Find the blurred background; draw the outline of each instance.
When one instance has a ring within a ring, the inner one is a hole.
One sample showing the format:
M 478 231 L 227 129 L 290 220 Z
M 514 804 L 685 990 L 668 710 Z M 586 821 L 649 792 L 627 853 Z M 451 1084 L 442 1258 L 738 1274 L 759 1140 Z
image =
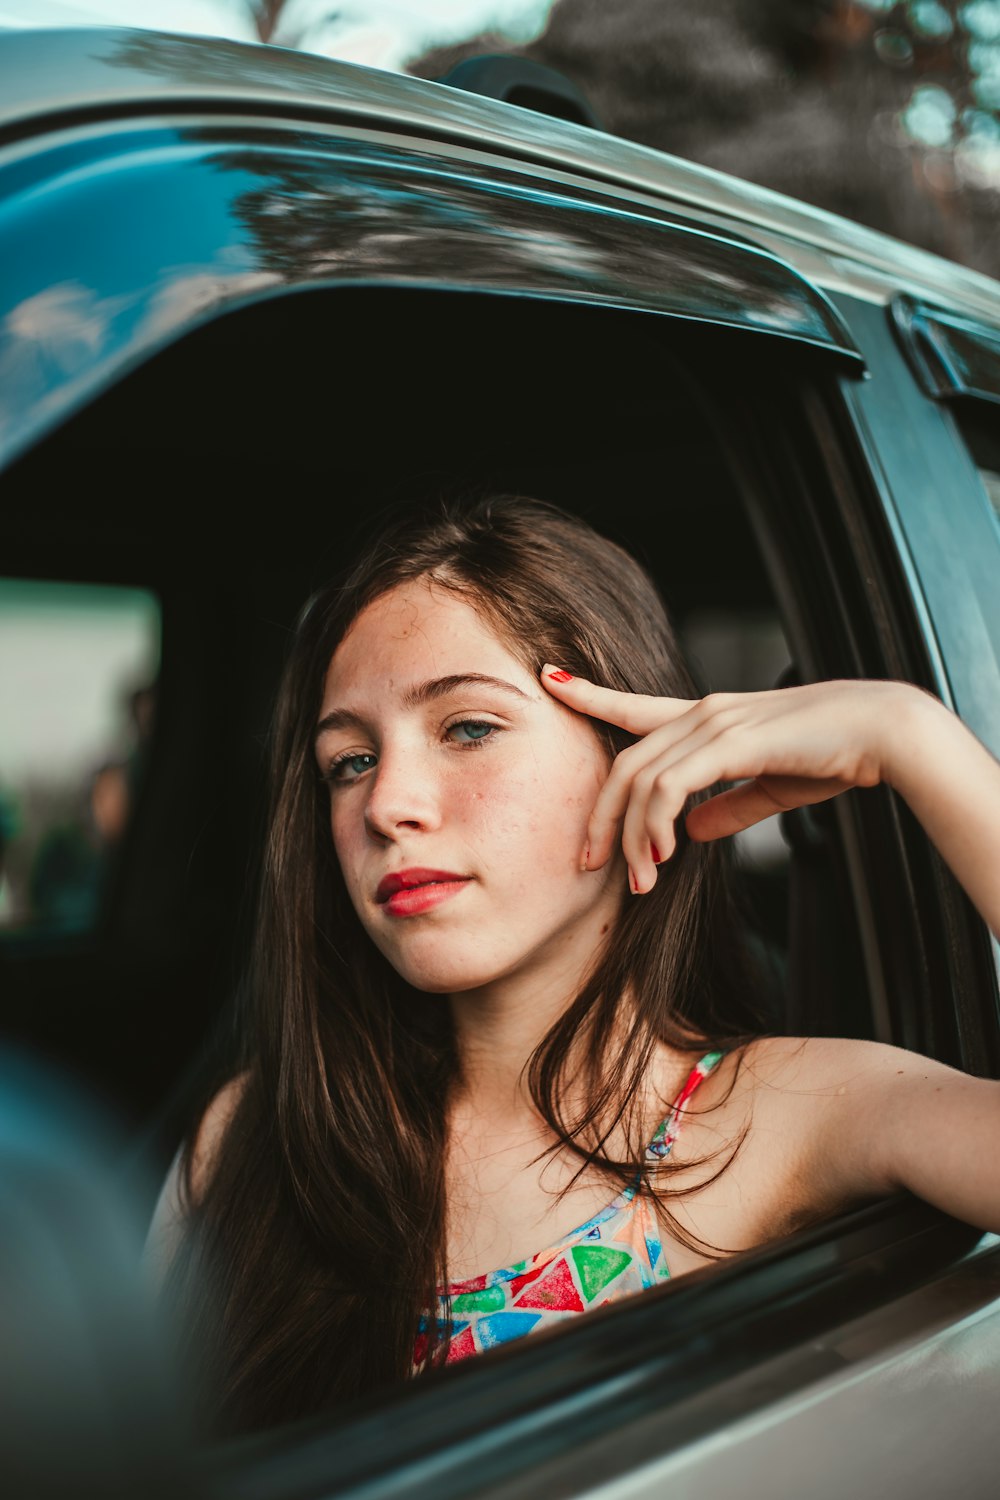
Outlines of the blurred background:
M 152 728 L 160 649 L 160 607 L 154 595 L 142 589 L 0 578 L 0 859 L 0 934 L 41 929 L 83 933 L 94 925 L 115 849 L 124 833 L 143 772 L 145 746 Z

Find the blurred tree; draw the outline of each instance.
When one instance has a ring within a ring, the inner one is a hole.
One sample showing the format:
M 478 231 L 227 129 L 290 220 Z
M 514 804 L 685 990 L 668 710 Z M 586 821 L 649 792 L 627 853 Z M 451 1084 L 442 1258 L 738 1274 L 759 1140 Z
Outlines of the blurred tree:
M 319 3 L 303 4 L 303 0 L 243 0 L 260 42 L 307 50 L 328 31 L 336 28 L 341 19 L 340 10 Z
M 287 8 L 286 0 L 247 0 L 247 5 L 259 39 L 263 43 L 269 43 L 276 38 L 276 34 L 283 13 Z
M 1000 0 L 700 0 L 697 6 L 659 0 L 557 0 L 544 35 L 521 48 L 490 32 L 457 46 L 437 49 L 407 64 L 409 73 L 439 79 L 461 60 L 488 51 L 527 56 L 561 70 L 584 90 L 611 132 L 793 195 L 995 275 L 1000 275 L 995 222 L 1000 190 Z

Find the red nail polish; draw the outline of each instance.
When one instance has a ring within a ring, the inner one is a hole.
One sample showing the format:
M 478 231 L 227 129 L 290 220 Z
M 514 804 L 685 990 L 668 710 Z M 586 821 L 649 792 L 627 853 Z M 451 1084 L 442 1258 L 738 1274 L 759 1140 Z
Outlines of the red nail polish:
M 548 673 L 550 679 L 560 682 L 566 682 L 573 680 L 572 675 L 562 669 Z
M 638 888 L 636 878 L 630 866 L 629 871 L 630 883 L 633 894 L 638 894 Z
M 655 864 L 659 864 L 661 861 L 661 857 L 655 845 L 651 844 L 651 854 Z

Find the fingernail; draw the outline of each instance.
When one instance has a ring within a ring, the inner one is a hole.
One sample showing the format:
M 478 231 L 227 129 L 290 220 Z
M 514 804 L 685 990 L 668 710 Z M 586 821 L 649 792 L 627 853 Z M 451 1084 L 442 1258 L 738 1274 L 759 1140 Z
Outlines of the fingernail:
M 659 864 L 661 861 L 661 857 L 655 845 L 651 844 L 651 854 L 655 864 Z
M 550 679 L 560 682 L 567 682 L 573 679 L 572 674 L 560 669 L 547 674 Z
M 638 894 L 638 888 L 635 875 L 630 866 L 629 868 L 629 875 L 632 893 L 634 894 Z

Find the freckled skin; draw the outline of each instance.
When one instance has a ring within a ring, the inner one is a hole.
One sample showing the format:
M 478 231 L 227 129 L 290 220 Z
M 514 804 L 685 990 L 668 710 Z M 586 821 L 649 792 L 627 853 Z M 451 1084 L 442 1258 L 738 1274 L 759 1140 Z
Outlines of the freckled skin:
M 421 579 L 398 587 L 369 606 L 357 619 L 329 664 L 320 716 L 346 706 L 362 714 L 366 730 L 338 729 L 321 738 L 317 752 L 322 770 L 342 752 L 378 757 L 351 782 L 331 787 L 331 833 L 350 898 L 366 931 L 393 966 L 418 989 L 455 995 L 471 990 L 505 1002 L 563 983 L 568 986 L 616 919 L 627 896 L 627 877 L 621 852 L 598 872 L 582 872 L 579 867 L 590 812 L 610 767 L 589 721 L 550 696 L 464 600 Z M 374 901 L 378 882 L 386 873 L 422 865 L 473 877 L 455 897 L 417 916 L 394 918 Z M 515 684 L 530 701 L 482 685 L 468 684 L 450 696 L 406 709 L 400 699 L 405 689 L 428 679 L 469 672 L 487 673 Z M 503 726 L 473 749 L 455 726 L 463 717 Z

